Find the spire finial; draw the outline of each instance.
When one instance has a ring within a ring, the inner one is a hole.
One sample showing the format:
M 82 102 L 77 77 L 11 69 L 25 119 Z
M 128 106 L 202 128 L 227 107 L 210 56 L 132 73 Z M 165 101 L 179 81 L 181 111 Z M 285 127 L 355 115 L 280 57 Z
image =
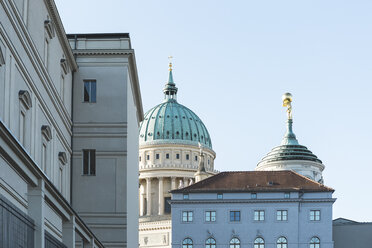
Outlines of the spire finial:
M 173 56 L 168 56 L 169 62 L 169 71 L 172 71 L 172 62 Z
M 174 58 L 172 56 L 168 56 L 169 62 L 169 74 L 168 81 L 165 86 L 163 90 L 163 91 L 165 95 L 165 101 L 174 101 L 176 100 L 177 90 L 178 90 L 174 83 L 172 69 L 172 64 L 171 60 Z
M 293 134 L 292 126 L 293 122 L 292 115 L 292 106 L 291 104 L 292 100 L 292 96 L 290 93 L 286 93 L 282 95 L 283 107 L 287 107 L 287 131 L 281 143 L 281 145 L 297 145 L 299 144 L 294 133 Z

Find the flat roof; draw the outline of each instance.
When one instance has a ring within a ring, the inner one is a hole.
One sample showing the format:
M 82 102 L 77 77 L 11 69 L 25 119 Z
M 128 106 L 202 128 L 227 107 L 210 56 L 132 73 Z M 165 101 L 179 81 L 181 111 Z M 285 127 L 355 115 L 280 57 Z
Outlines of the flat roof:
M 115 38 L 130 38 L 129 35 L 129 33 L 79 33 L 75 34 L 66 34 L 67 38 L 70 39 L 79 38 L 96 39 Z

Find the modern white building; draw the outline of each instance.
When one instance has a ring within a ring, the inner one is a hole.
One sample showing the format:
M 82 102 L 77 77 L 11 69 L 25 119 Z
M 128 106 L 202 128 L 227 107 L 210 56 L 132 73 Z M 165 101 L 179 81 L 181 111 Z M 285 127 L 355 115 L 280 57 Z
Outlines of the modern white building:
M 293 122 L 291 101 L 292 103 L 292 96 L 289 92 L 283 95 L 283 106 L 287 107 L 287 119 L 286 132 L 280 145 L 272 149 L 258 164 L 255 170 L 260 171 L 269 171 L 292 170 L 317 182 L 324 183 L 322 172 L 325 167 L 320 159 L 310 151 L 307 147 L 300 145 L 292 128 Z
M 214 248 L 219 247 L 242 248 L 286 248 L 290 247 L 303 248 L 334 248 L 332 237 L 332 206 L 335 200 L 332 196 L 334 190 L 292 171 L 246 171 L 244 172 L 223 172 L 189 186 L 171 191 L 172 195 L 171 205 L 172 209 L 172 248 Z
M 171 198 L 170 190 L 186 186 L 195 182 L 195 178 L 203 178 L 215 174 L 214 165 L 214 160 L 216 155 L 212 148 L 211 138 L 205 126 L 199 117 L 192 111 L 177 101 L 177 88 L 173 80 L 172 67 L 170 63 L 169 74 L 169 78 L 163 90 L 164 98 L 163 102 L 151 109 L 145 114 L 144 121 L 141 123 L 139 135 L 139 169 L 140 173 L 139 178 L 140 187 L 139 196 L 139 239 L 140 247 L 171 247 L 171 210 L 169 202 Z M 197 172 L 199 164 L 203 164 L 205 169 L 200 172 Z M 200 150 L 202 150 L 202 156 L 200 157 Z
M 54 247 L 138 247 L 138 128 L 143 115 L 134 54 L 128 34 L 71 35 L 67 38 L 57 10 L 53 0 L 0 0 L 0 247 L 7 248 L 20 247 L 35 248 Z

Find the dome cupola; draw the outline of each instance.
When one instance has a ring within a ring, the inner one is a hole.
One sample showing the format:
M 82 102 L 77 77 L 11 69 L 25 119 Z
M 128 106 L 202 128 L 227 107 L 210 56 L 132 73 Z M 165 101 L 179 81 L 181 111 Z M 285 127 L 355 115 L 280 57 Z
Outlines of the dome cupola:
M 258 164 L 256 168 L 258 171 L 262 170 L 266 171 L 271 170 L 292 170 L 309 178 L 318 182 L 323 183 L 322 172 L 325 168 L 320 159 L 304 146 L 300 145 L 292 128 L 293 123 L 292 112 L 292 95 L 286 92 L 283 96 L 283 106 L 287 108 L 287 119 L 286 132 L 282 140 L 280 145 L 272 149 Z

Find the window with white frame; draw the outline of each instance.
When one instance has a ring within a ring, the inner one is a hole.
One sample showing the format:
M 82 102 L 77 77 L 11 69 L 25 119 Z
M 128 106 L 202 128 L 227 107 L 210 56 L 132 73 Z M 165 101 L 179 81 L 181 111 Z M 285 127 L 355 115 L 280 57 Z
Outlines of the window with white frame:
M 193 242 L 191 238 L 185 238 L 182 243 L 182 248 L 193 248 Z
M 320 210 L 310 210 L 310 221 L 320 221 Z
M 83 96 L 84 102 L 89 103 L 95 103 L 96 101 L 96 90 L 97 92 L 96 80 L 84 80 L 84 94 Z
M 205 221 L 208 222 L 215 222 L 216 220 L 216 211 L 205 211 Z
M 213 238 L 209 238 L 206 240 L 205 247 L 206 248 L 216 248 L 216 240 Z
M 255 210 L 254 213 L 254 220 L 257 221 L 264 221 L 265 219 L 265 211 L 263 210 Z
M 231 239 L 229 243 L 229 248 L 240 248 L 240 240 L 237 238 L 235 237 Z
M 286 238 L 284 237 L 279 237 L 277 241 L 277 248 L 286 248 L 288 247 L 288 243 Z
M 277 221 L 287 221 L 288 219 L 288 211 L 286 210 L 277 210 L 277 218 L 276 216 Z
M 259 237 L 255 239 L 254 242 L 254 248 L 264 248 L 265 244 L 264 239 L 260 237 Z
M 20 90 L 18 94 L 19 100 L 19 140 L 23 147 L 27 148 L 26 146 L 28 134 L 27 129 L 27 125 L 29 117 L 30 111 L 28 111 L 32 106 L 32 102 L 31 97 L 28 91 L 22 90 Z
M 52 134 L 51 129 L 49 125 L 43 125 L 41 128 L 42 139 L 41 148 L 41 169 L 46 173 L 48 177 L 51 177 L 51 172 L 50 153 L 50 146 L 49 142 L 52 138 Z
M 239 222 L 241 217 L 240 212 L 241 211 L 230 211 L 230 222 Z
M 312 239 L 310 241 L 310 246 L 308 247 L 313 248 L 320 248 L 320 239 L 317 237 L 312 237 Z
M 87 150 L 83 150 L 83 175 L 95 175 L 96 173 L 96 150 L 92 149 L 85 149 Z
M 182 214 L 182 222 L 192 222 L 193 220 L 193 212 L 191 211 L 183 211 Z

